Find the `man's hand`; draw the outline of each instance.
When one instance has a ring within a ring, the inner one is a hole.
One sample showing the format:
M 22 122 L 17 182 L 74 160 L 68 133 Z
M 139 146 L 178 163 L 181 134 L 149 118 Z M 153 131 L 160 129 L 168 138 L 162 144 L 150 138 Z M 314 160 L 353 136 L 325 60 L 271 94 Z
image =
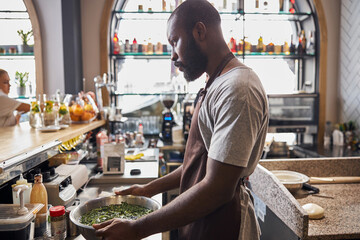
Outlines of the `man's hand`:
M 136 184 L 128 188 L 123 190 L 117 191 L 116 190 L 115 194 L 120 195 L 129 195 L 140 196 L 151 197 L 153 196 L 148 193 L 147 193 L 146 189 L 144 185 L 140 185 Z
M 101 239 L 112 240 L 136 240 L 141 239 L 137 234 L 133 225 L 134 221 L 124 220 L 116 218 L 107 221 L 100 224 L 94 224 L 93 227 L 95 228 L 96 232 L 95 231 L 96 236 L 101 237 L 103 238 Z

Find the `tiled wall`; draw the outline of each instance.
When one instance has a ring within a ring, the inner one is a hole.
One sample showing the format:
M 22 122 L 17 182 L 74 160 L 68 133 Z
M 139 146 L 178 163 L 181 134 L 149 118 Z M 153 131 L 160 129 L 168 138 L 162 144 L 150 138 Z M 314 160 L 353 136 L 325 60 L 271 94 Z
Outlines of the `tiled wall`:
M 340 36 L 340 77 L 339 81 L 340 121 L 344 122 L 352 120 L 357 122 L 357 126 L 360 127 L 360 13 L 360 0 L 342 0 L 341 9 Z

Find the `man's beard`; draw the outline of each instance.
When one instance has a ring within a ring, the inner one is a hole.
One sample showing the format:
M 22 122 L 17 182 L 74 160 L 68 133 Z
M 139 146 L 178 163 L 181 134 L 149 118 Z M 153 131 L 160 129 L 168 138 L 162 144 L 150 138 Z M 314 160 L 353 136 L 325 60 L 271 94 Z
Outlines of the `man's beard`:
M 207 56 L 203 53 L 197 45 L 194 38 L 190 35 L 190 39 L 183 58 L 185 64 L 182 62 L 176 62 L 174 63 L 176 67 L 183 67 L 184 77 L 188 82 L 193 81 L 200 77 L 206 70 L 208 60 Z

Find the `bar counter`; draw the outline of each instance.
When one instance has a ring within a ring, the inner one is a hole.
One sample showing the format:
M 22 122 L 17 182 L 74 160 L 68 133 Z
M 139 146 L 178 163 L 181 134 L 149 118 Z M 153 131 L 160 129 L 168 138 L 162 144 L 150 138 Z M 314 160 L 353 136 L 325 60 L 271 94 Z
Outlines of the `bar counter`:
M 104 125 L 106 120 L 98 120 L 90 123 L 78 124 L 71 124 L 68 128 L 60 130 L 53 132 L 42 132 L 39 130 L 30 127 L 29 122 L 24 122 L 12 127 L 6 127 L 1 129 L 0 140 L 1 145 L 0 152 L 0 164 L 4 161 L 12 158 L 19 155 L 32 151 L 32 150 L 47 144 L 51 142 L 57 141 L 64 142 L 73 138 L 79 135 L 87 132 Z
M 25 122 L 15 126 L 3 128 L 1 129 L 0 140 L 1 145 L 0 154 L 0 185 L 18 176 L 22 173 L 40 164 L 50 158 L 58 154 L 58 146 L 63 142 L 67 141 L 80 135 L 102 126 L 105 124 L 105 119 L 83 124 L 72 124 L 67 128 L 51 132 L 43 132 L 39 130 L 31 128 L 28 122 Z

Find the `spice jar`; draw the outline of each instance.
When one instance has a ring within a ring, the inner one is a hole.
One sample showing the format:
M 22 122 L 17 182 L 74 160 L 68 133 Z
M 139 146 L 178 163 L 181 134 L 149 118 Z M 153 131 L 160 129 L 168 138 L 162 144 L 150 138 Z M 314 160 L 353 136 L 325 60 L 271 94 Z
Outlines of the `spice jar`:
M 63 206 L 54 206 L 49 209 L 50 214 L 51 230 L 51 235 L 57 240 L 63 240 L 65 239 L 67 234 L 66 229 L 66 224 L 65 207 Z

